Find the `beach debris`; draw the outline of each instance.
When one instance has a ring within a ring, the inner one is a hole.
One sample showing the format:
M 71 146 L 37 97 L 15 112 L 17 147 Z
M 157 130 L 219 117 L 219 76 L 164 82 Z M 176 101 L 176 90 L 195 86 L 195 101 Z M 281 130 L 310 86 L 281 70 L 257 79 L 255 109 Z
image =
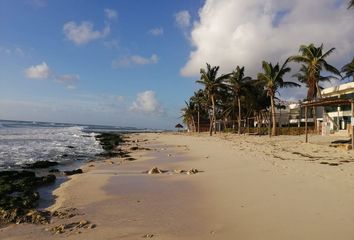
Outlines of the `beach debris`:
M 188 176 L 189 175 L 191 175 L 196 174 L 200 172 L 198 169 L 193 168 L 187 171 Z
M 325 161 L 321 161 L 320 164 L 329 164 L 329 163 Z
M 155 167 L 151 168 L 148 172 L 148 174 L 159 174 L 163 173 L 163 171 L 157 167 Z
M 132 157 L 129 157 L 124 159 L 127 161 L 135 161 L 136 159 Z
M 58 165 L 60 163 L 53 161 L 49 161 L 45 160 L 47 161 L 38 161 L 30 164 L 26 164 L 23 168 L 29 169 L 46 168 L 47 168 Z
M 76 147 L 69 145 L 66 147 L 72 149 Z
M 329 166 L 338 166 L 340 164 L 338 163 L 329 163 Z
M 170 157 L 173 155 L 171 154 L 166 155 L 169 157 Z
M 60 172 L 59 169 L 53 168 L 55 169 L 50 169 L 49 172 L 52 173 L 56 173 Z
M 154 236 L 154 234 L 146 234 L 141 237 L 145 238 L 153 238 Z
M 95 165 L 93 164 L 91 164 L 87 167 L 95 167 Z
M 79 212 L 77 208 L 65 208 L 67 209 L 62 209 L 52 212 L 51 216 L 53 217 L 57 217 L 61 219 L 68 219 L 78 215 L 83 215 L 83 214 Z
M 178 169 L 177 169 L 173 171 L 177 174 L 181 174 L 186 172 L 186 170 Z
M 90 221 L 84 220 L 82 220 L 78 222 L 74 222 L 66 224 L 62 224 L 55 226 L 51 228 L 47 228 L 44 230 L 49 231 L 54 234 L 62 234 L 66 232 L 70 232 L 77 231 L 78 233 L 82 233 L 79 231 L 82 229 L 92 229 L 96 227 L 96 225 L 89 222 Z
M 77 170 L 68 171 L 64 171 L 64 174 L 68 176 L 69 175 L 82 174 L 83 172 L 83 170 L 81 169 L 75 169 Z

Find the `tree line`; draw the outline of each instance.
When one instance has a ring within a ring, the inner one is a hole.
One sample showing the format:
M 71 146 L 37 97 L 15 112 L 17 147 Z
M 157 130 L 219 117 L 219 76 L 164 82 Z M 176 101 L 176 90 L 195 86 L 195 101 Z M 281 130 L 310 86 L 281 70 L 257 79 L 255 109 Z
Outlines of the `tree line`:
M 207 63 L 205 68 L 200 69 L 200 78 L 196 82 L 204 87 L 198 90 L 185 102 L 185 106 L 182 110 L 182 115 L 184 123 L 190 128 L 196 130 L 197 128 L 196 119 L 199 127 L 199 118 L 203 121 L 209 121 L 209 132 L 211 136 L 216 130 L 216 119 L 222 119 L 237 120 L 238 124 L 238 133 L 241 134 L 241 123 L 242 115 L 249 115 L 252 113 L 259 123 L 261 122 L 261 116 L 264 111 L 269 111 L 272 117 L 272 126 L 271 135 L 276 135 L 276 123 L 275 114 L 277 94 L 280 88 L 295 87 L 300 87 L 302 83 L 307 89 L 307 95 L 306 100 L 311 101 L 321 98 L 321 83 L 327 81 L 334 79 L 354 78 L 354 59 L 339 70 L 327 62 L 326 58 L 334 52 L 335 48 L 324 51 L 323 44 L 316 46 L 312 44 L 300 46 L 298 54 L 287 58 L 285 62 L 281 64 L 262 61 L 262 71 L 254 78 L 246 75 L 244 66 L 238 66 L 230 73 L 219 75 L 219 66 L 212 66 Z M 287 66 L 291 61 L 300 64 L 298 72 L 292 76 L 299 82 L 288 81 L 284 77 L 292 70 Z M 350 0 L 349 8 L 354 6 L 354 0 Z M 323 73 L 329 74 L 324 76 Z

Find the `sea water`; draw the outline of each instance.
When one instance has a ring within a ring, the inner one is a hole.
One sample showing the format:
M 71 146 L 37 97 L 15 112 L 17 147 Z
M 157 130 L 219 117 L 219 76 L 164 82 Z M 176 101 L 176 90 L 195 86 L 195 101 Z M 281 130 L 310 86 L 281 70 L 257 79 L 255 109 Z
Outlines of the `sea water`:
M 131 128 L 126 128 L 89 125 L 86 126 L 82 125 L 55 123 L 41 122 L 15 121 L 0 120 L 0 169 L 9 169 L 18 167 L 22 165 L 39 161 L 54 161 L 62 163 L 69 163 L 78 160 L 86 160 L 95 158 L 100 153 L 104 151 L 95 137 L 100 132 L 110 131 L 122 132 L 132 130 Z

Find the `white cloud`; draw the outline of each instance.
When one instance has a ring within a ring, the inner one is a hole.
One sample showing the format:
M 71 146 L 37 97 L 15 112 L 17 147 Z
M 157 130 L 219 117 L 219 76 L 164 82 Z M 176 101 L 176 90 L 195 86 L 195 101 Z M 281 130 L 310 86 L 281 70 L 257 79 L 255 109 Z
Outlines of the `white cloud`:
M 107 36 L 110 32 L 110 26 L 106 25 L 102 31 L 94 30 L 93 28 L 93 24 L 90 22 L 84 21 L 79 24 L 73 21 L 68 21 L 70 22 L 65 23 L 63 27 L 63 32 L 68 40 L 72 41 L 73 42 L 77 45 L 81 45 L 97 39 L 103 38 Z
M 187 28 L 189 27 L 191 23 L 190 22 L 191 18 L 190 14 L 187 10 L 183 10 L 175 14 L 175 20 L 178 26 L 182 28 L 182 29 Z
M 137 94 L 137 98 L 136 99 L 133 103 L 130 109 L 134 111 L 153 114 L 152 113 L 158 114 L 163 114 L 164 110 L 161 105 L 156 98 L 155 93 L 154 91 L 149 90 Z
M 193 49 L 190 54 L 188 61 L 181 70 L 181 74 L 185 76 L 198 76 L 200 68 L 205 66 L 205 62 L 220 66 L 223 73 L 229 71 L 237 65 L 245 65 L 247 74 L 253 76 L 261 70 L 261 61 L 283 62 L 287 57 L 298 53 L 298 49 L 301 44 L 313 43 L 317 45 L 324 43 L 325 50 L 336 46 L 335 52 L 328 58 L 329 62 L 339 67 L 350 60 L 354 54 L 354 23 L 354 16 L 353 11 L 347 10 L 347 0 L 338 1 L 328 0 L 317 1 L 301 0 L 216 0 L 207 0 L 199 13 L 199 21 L 194 24 L 190 38 Z
M 147 32 L 150 34 L 154 36 L 160 36 L 164 34 L 164 31 L 162 27 L 158 27 L 156 28 L 151 29 Z
M 105 8 L 107 9 L 104 9 L 105 14 L 106 18 L 111 19 L 109 20 L 116 19 L 118 16 L 117 11 L 113 9 Z
M 48 65 L 44 62 L 41 64 L 39 64 L 35 66 L 32 66 L 26 69 L 25 72 L 26 77 L 32 79 L 48 79 L 51 75 L 51 70 Z
M 134 65 L 141 65 L 156 64 L 158 61 L 158 56 L 155 54 L 152 55 L 152 56 L 148 58 L 140 56 L 141 55 L 133 55 L 125 57 L 115 60 L 112 62 L 112 66 L 113 68 L 128 67 Z

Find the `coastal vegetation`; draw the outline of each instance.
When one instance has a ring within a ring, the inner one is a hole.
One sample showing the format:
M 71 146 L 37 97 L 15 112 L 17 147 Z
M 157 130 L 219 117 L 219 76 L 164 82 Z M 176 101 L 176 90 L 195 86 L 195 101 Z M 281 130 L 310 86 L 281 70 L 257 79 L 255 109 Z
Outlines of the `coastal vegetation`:
M 325 51 L 323 43 L 319 47 L 312 43 L 306 45 L 301 45 L 299 49 L 299 53 L 288 57 L 282 65 L 264 61 L 262 61 L 262 72 L 256 74 L 256 77 L 251 77 L 246 74 L 246 70 L 244 66 L 238 66 L 230 73 L 219 73 L 219 66 L 212 66 L 207 63 L 205 68 L 201 68 L 200 73 L 200 78 L 195 81 L 203 86 L 197 91 L 185 102 L 185 106 L 181 109 L 183 120 L 187 127 L 191 131 L 200 131 L 200 125 L 205 132 L 207 124 L 210 134 L 215 133 L 217 122 L 219 127 L 223 124 L 228 123 L 232 125 L 231 131 L 241 133 L 242 127 L 249 126 L 248 119 L 252 118 L 257 125 L 258 129 L 258 134 L 261 134 L 261 129 L 268 128 L 269 135 L 273 136 L 277 134 L 276 123 L 276 109 L 280 109 L 285 108 L 279 96 L 279 89 L 284 88 L 305 86 L 307 89 L 307 95 L 304 101 L 313 101 L 321 98 L 322 83 L 328 81 L 335 79 L 353 79 L 354 75 L 354 59 L 339 70 L 328 62 L 328 57 L 335 52 L 335 47 Z M 298 69 L 296 73 L 290 75 L 291 68 L 287 65 L 291 64 L 294 65 L 294 69 Z M 353 3 L 351 0 L 348 8 L 353 8 Z

